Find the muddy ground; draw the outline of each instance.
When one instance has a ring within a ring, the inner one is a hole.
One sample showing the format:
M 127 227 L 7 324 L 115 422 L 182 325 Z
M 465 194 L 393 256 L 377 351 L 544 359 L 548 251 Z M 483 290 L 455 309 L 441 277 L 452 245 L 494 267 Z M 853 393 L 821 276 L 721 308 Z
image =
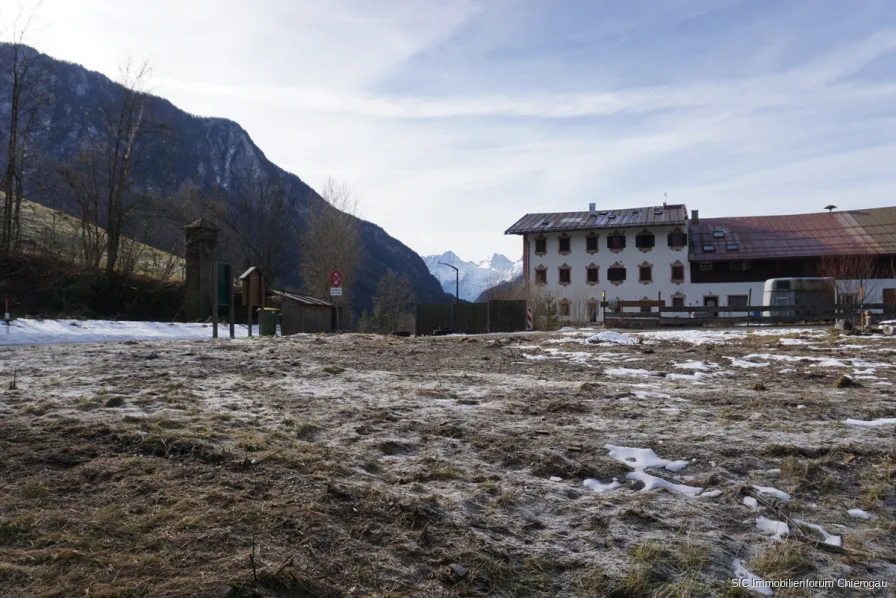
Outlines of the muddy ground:
M 709 343 L 634 335 L 640 344 L 587 344 L 588 333 L 409 339 L 355 335 L 185 342 L 145 342 L 0 348 L 0 596 L 759 596 L 731 586 L 735 559 L 760 578 L 890 580 L 889 589 L 774 590 L 776 596 L 888 596 L 896 583 L 896 425 L 866 427 L 843 422 L 896 417 L 896 340 L 840 336 L 816 330 L 744 335 Z M 645 474 L 701 490 L 702 497 L 644 487 L 644 482 L 625 478 L 633 469 L 608 455 L 607 445 L 652 449 L 662 459 L 690 461 L 683 469 L 648 468 Z M 757 527 L 759 517 L 789 525 L 779 542 Z M 609 486 L 615 477 L 620 486 L 600 493 L 582 484 L 587 478 Z M 842 539 L 837 547 L 808 523 Z M 843 373 L 858 384 L 834 388 Z M 872 518 L 855 518 L 846 511 L 861 508 Z

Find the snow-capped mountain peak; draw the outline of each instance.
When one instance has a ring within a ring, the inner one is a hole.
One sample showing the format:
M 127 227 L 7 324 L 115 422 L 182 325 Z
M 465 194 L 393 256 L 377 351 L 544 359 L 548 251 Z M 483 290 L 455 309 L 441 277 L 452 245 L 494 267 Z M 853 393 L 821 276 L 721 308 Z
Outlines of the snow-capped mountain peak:
M 447 251 L 442 254 L 426 256 L 423 259 L 430 271 L 439 281 L 446 292 L 453 294 L 455 290 L 455 271 L 437 262 L 444 262 L 459 268 L 459 290 L 460 298 L 469 301 L 475 301 L 483 291 L 501 282 L 512 280 L 522 274 L 522 259 L 515 262 L 501 254 L 495 253 L 489 258 L 480 262 L 464 261 L 452 251 Z

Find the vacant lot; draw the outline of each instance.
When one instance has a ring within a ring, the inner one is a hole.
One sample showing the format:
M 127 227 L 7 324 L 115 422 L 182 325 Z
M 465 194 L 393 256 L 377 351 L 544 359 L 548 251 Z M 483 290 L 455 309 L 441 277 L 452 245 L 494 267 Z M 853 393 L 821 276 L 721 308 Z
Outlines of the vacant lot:
M 127 343 L 4 348 L 0 356 L 0 596 L 722 596 L 759 595 L 730 587 L 735 574 L 771 579 L 890 580 L 890 589 L 775 589 L 775 596 L 887 596 L 896 580 L 896 433 L 894 390 L 896 342 L 891 339 L 766 330 L 762 335 L 739 332 L 592 336 L 582 333 L 404 339 L 355 335 L 185 342 Z

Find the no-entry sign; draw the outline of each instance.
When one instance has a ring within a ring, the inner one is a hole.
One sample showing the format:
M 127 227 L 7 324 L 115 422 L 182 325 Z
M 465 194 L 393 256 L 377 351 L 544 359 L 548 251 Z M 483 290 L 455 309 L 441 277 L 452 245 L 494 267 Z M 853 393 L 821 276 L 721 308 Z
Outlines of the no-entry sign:
M 338 287 L 342 285 L 343 279 L 342 272 L 335 270 L 330 273 L 329 280 L 331 286 Z

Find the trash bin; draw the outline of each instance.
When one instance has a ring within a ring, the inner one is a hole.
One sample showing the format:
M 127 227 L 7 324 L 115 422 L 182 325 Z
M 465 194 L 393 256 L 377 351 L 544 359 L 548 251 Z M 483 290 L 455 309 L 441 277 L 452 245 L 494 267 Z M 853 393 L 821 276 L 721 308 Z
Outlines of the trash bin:
M 278 310 L 274 308 L 259 308 L 259 323 L 260 335 L 265 336 L 275 336 L 276 334 Z

